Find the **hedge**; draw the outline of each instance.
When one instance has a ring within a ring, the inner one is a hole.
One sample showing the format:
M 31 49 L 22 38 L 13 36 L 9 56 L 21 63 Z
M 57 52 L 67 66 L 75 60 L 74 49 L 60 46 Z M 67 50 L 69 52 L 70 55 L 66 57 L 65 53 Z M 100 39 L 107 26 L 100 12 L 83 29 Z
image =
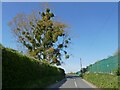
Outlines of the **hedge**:
M 43 62 L 42 61 L 31 58 L 25 55 L 23 55 L 17 51 L 14 50 L 9 48 L 2 48 L 2 88 L 29 88 L 33 86 L 34 87 L 44 87 L 51 83 L 55 82 L 54 81 L 63 79 L 65 75 L 64 70 L 51 65 L 47 63 Z M 45 83 L 45 79 L 49 81 L 47 81 Z M 54 80 L 52 80 L 53 78 L 54 76 Z M 43 82 L 44 80 L 44 84 Z

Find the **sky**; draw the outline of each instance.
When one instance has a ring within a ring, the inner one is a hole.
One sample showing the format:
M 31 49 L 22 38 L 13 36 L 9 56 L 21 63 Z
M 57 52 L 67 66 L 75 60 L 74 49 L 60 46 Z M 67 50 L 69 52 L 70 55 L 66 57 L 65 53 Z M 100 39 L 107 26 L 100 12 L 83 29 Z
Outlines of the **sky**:
M 107 2 L 99 3 L 101 2 L 78 2 L 73 3 L 67 2 L 52 2 L 48 4 L 51 9 L 51 13 L 52 11 L 55 15 L 56 19 L 69 25 L 68 31 L 71 38 L 72 39 L 71 44 L 68 49 L 68 51 L 71 55 L 69 59 L 65 60 L 63 57 L 64 64 L 60 67 L 64 68 L 66 73 L 71 72 L 75 72 L 80 70 L 80 57 L 82 61 L 82 66 L 85 67 L 96 62 L 97 61 L 108 57 L 112 55 L 117 51 L 118 45 L 118 3 L 112 2 L 111 3 Z M 34 11 L 43 10 L 44 3 L 36 2 L 29 3 L 31 2 L 24 3 L 26 2 L 13 3 L 3 2 L 2 5 L 2 40 L 0 40 L 0 44 L 1 43 L 6 47 L 7 47 L 19 50 L 19 48 L 17 48 L 17 44 L 11 32 L 11 30 L 9 26 L 8 27 L 8 22 L 10 21 L 19 13 L 31 14 L 33 10 Z

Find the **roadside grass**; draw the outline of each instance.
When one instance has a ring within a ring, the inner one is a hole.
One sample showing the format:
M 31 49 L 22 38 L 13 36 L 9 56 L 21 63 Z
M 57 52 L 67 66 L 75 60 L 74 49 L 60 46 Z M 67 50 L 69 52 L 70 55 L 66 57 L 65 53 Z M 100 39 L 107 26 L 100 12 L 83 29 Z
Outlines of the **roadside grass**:
M 97 74 L 93 73 L 87 73 L 89 74 L 84 74 L 83 78 L 88 81 L 90 82 L 99 88 L 113 88 L 114 89 L 118 88 L 118 76 L 109 74 L 104 74 L 98 73 L 100 74 L 96 73 Z

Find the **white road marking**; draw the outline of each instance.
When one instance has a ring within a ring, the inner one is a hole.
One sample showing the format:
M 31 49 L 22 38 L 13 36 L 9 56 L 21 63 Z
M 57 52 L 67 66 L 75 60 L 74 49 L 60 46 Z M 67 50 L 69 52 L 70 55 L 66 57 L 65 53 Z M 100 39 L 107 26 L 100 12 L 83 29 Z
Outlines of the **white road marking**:
M 77 85 L 75 80 L 74 78 L 74 82 L 76 89 L 77 87 Z

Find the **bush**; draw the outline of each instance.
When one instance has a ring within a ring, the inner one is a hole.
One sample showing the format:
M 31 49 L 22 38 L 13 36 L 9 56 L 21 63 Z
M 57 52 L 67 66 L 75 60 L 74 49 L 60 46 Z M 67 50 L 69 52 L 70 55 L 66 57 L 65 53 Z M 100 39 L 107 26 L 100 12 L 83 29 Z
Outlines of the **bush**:
M 36 87 L 44 87 L 51 83 L 52 83 L 58 79 L 60 80 L 60 79 L 64 78 L 64 70 L 62 69 L 60 69 L 54 66 L 51 66 L 50 64 L 43 62 L 39 60 L 34 59 L 27 56 L 21 54 L 17 51 L 12 49 L 6 48 L 2 48 L 2 82 L 3 88 L 28 88 L 33 86 Z M 45 82 L 46 78 L 47 80 L 45 84 Z M 54 80 L 51 79 L 54 77 Z M 49 80 L 49 83 L 47 83 L 48 82 Z M 44 84 L 43 82 L 44 81 Z
M 117 76 L 120 76 L 120 69 L 117 69 L 115 73 Z

